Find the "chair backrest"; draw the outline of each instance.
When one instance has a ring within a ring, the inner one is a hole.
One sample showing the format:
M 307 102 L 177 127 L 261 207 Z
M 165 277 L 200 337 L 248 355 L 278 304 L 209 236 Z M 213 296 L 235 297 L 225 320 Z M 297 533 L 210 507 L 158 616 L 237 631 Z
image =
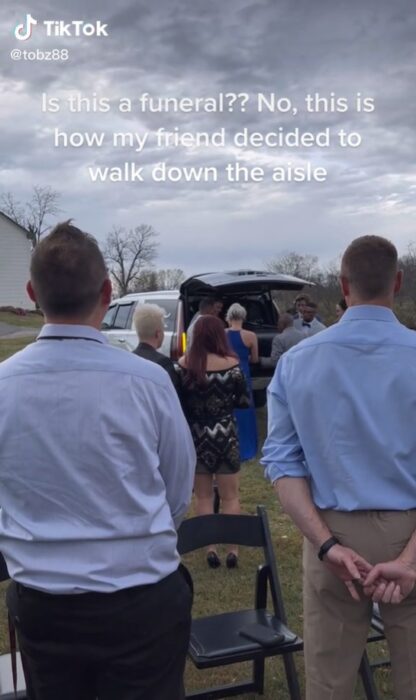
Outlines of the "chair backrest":
M 217 514 L 198 516 L 183 521 L 178 531 L 178 551 L 181 556 L 211 544 L 235 544 L 243 546 L 262 548 L 269 581 L 269 588 L 275 613 L 282 622 L 286 623 L 286 618 L 276 562 L 266 510 L 264 506 L 257 506 L 257 515 L 231 515 Z
M 257 516 L 245 515 L 235 515 L 213 514 L 194 517 L 183 521 L 178 532 L 178 549 L 180 556 L 211 544 L 223 544 L 232 543 L 237 545 L 259 547 L 265 546 L 261 519 Z

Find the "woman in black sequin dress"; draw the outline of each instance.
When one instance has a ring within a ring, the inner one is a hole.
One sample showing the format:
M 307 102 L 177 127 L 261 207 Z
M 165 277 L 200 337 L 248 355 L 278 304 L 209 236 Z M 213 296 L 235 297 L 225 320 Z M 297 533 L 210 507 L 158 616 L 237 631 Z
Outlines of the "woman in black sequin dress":
M 239 476 L 240 464 L 238 434 L 233 409 L 249 407 L 250 403 L 245 378 L 239 366 L 239 360 L 228 343 L 222 322 L 216 317 L 207 315 L 199 317 L 194 326 L 192 346 L 187 354 L 180 359 L 178 369 L 181 387 L 182 405 L 192 433 L 197 454 L 197 462 L 194 488 L 197 514 L 202 515 L 213 513 L 213 480 L 215 476 L 224 513 L 235 514 L 240 512 L 239 495 Z M 210 547 L 207 558 L 210 566 L 215 568 L 221 564 L 214 547 Z M 232 567 L 237 565 L 237 547 L 230 546 L 227 558 L 227 566 Z

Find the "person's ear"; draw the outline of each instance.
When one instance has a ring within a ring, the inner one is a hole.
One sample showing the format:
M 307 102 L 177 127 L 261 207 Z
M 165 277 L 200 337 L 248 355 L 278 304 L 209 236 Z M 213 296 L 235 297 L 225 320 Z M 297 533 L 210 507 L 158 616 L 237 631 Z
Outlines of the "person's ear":
M 112 296 L 112 286 L 111 282 L 109 278 L 106 278 L 103 283 L 101 290 L 101 300 L 103 305 L 108 306 L 110 304 Z
M 339 279 L 339 281 L 343 297 L 346 298 L 350 295 L 350 288 L 348 279 L 345 276 L 341 275 Z
M 403 270 L 399 270 L 396 274 L 394 286 L 394 295 L 398 294 L 402 286 L 403 280 Z
M 37 301 L 34 289 L 33 288 L 31 281 L 29 279 L 28 283 L 27 281 L 26 290 L 30 299 L 35 303 L 37 303 Z

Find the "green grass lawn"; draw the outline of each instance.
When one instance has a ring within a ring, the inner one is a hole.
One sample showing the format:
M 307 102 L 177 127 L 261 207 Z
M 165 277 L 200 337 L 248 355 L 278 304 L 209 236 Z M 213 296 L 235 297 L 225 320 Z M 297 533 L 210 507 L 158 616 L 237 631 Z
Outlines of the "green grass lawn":
M 0 339 L 0 362 L 6 359 L 10 356 L 23 348 L 35 339 L 32 337 L 28 337 L 10 338 L 4 337 Z
M 44 321 L 43 316 L 38 314 L 32 313 L 22 316 L 9 312 L 0 312 L 0 322 L 18 327 L 15 329 L 28 327 L 31 328 L 39 328 L 43 325 Z
M 273 490 L 263 477 L 263 471 L 257 460 L 251 460 L 243 465 L 241 473 L 241 502 L 243 513 L 255 513 L 257 504 L 264 504 L 268 511 L 273 541 L 277 559 L 289 626 L 302 636 L 301 563 L 301 551 L 302 543 L 300 534 L 278 505 Z M 241 549 L 239 569 L 229 571 L 223 564 L 217 571 L 207 568 L 204 551 L 198 552 L 187 557 L 185 562 L 193 574 L 195 590 L 194 616 L 252 606 L 254 595 L 254 577 L 258 561 L 251 550 Z M 247 665 L 242 664 L 226 667 L 200 671 L 188 663 L 186 673 L 186 685 L 188 690 L 211 686 L 218 683 L 231 682 L 249 675 L 250 671 Z M 266 661 L 265 700 L 288 700 L 281 659 L 276 658 Z M 381 700 L 393 700 L 389 670 L 382 669 L 375 673 Z M 22 348 L 28 341 L 20 338 L 13 340 L 0 340 L 0 360 Z M 0 612 L 0 652 L 8 651 L 7 626 L 3 600 L 0 595 L 1 605 Z M 265 427 L 265 408 L 258 411 L 259 432 L 262 443 Z M 304 682 L 302 654 L 297 654 L 296 662 L 302 687 Z M 384 645 L 374 644 L 370 654 L 378 656 L 386 656 Z M 363 700 L 364 695 L 359 681 L 354 700 Z M 244 695 L 246 700 L 255 696 Z

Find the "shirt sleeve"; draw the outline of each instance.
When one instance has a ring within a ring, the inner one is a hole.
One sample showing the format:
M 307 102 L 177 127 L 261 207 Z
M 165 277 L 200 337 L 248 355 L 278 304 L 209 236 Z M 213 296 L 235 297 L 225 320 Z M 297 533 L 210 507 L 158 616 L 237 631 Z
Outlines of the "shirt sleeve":
M 285 350 L 284 349 L 281 339 L 279 336 L 275 336 L 273 339 L 272 343 L 271 358 L 273 365 L 275 366 L 280 358 L 283 354 Z
M 159 425 L 160 429 L 158 450 L 159 458 L 159 469 L 166 488 L 166 496 L 176 528 L 178 528 L 189 507 L 191 501 L 196 462 L 196 455 L 193 441 L 188 424 L 185 418 L 176 392 L 171 382 L 161 392 L 159 407 Z
M 265 468 L 265 476 L 272 482 L 284 477 L 305 477 L 309 476 L 304 460 L 304 454 L 289 409 L 285 387 L 285 372 L 286 364 L 284 359 L 278 363 L 276 371 L 268 389 L 268 434 L 263 449 L 263 455 L 261 462 Z

